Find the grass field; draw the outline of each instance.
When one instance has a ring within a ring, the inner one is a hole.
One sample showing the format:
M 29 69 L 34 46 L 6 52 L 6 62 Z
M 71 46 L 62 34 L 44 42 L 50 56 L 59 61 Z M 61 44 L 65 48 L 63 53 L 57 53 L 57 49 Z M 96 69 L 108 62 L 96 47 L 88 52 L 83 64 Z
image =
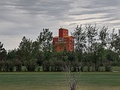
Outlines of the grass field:
M 0 90 L 70 90 L 69 87 L 68 82 L 67 84 L 66 78 L 63 72 L 0 72 Z M 77 90 L 120 90 L 120 72 L 84 72 L 84 73 L 82 72 L 80 76 L 80 78 L 79 82 L 77 86 Z

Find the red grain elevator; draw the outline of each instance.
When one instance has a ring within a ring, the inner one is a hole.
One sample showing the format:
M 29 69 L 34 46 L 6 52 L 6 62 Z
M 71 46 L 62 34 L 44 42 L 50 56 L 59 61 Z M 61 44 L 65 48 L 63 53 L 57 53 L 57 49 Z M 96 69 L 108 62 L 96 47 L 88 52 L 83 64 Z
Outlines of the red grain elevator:
M 53 42 L 54 50 L 58 52 L 66 50 L 66 51 L 70 52 L 74 51 L 74 37 L 73 36 L 69 36 L 68 34 L 68 30 L 63 28 L 60 28 L 59 31 L 59 36 L 57 36 L 53 38 Z

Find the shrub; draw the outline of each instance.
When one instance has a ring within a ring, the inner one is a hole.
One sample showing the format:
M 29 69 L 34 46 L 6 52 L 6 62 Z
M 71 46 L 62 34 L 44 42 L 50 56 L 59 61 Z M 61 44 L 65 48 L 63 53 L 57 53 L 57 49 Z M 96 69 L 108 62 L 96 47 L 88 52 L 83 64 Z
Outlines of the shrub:
M 35 70 L 37 66 L 35 58 L 34 60 L 30 60 L 25 62 L 25 65 L 28 71 L 35 71 Z

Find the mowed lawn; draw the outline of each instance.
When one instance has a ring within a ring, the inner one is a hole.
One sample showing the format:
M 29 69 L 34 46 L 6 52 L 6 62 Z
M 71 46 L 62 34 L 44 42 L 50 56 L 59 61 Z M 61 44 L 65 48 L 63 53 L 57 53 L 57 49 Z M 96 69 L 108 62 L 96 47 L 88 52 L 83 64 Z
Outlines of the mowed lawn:
M 65 74 L 66 73 L 60 72 L 0 72 L 0 90 L 70 90 L 69 85 L 66 79 Z M 120 90 L 120 72 L 82 72 L 80 76 L 80 78 L 77 86 L 77 90 Z

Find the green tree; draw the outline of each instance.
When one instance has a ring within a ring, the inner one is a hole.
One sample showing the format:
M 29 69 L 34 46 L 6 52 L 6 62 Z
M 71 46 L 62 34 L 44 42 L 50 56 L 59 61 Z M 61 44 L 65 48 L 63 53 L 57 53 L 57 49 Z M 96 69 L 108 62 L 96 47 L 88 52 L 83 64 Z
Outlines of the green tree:
M 18 51 L 19 50 L 15 49 L 13 50 L 9 50 L 7 56 L 7 60 L 12 61 L 12 64 L 13 62 L 15 69 L 16 67 L 16 71 L 22 71 L 22 63 L 18 58 L 18 53 L 17 55 Z
M 84 54 L 83 54 L 86 50 L 86 33 L 85 29 L 82 28 L 82 25 L 78 26 L 77 26 L 72 34 L 74 38 L 75 42 L 75 56 L 76 56 L 74 60 L 74 63 L 76 63 L 76 59 L 77 60 L 82 63 L 81 66 L 82 64 L 81 69 L 82 72 L 83 70 L 82 66 L 83 68 L 83 62 L 84 64 L 83 59 L 84 55 L 83 57 Z M 75 66 L 75 65 L 74 64 L 74 66 Z M 76 65 L 76 67 L 77 67 L 77 66 Z
M 94 51 L 93 55 L 91 59 L 92 59 L 92 61 L 95 71 L 100 71 L 100 66 L 103 66 L 104 62 L 105 59 L 106 61 L 106 54 L 105 50 L 102 46 L 101 43 L 95 43 L 94 46 Z
M 109 61 L 110 60 L 107 60 L 106 54 L 107 54 L 106 50 L 107 51 L 108 48 L 109 50 L 108 46 L 110 46 L 109 43 L 109 39 L 110 41 L 109 37 L 109 33 L 107 32 L 108 30 L 108 28 L 104 26 L 100 31 L 99 35 L 100 45 L 98 53 L 99 53 L 99 61 L 101 61 L 101 64 L 105 66 L 105 71 L 107 68 L 111 68 Z
M 7 56 L 7 51 L 6 51 L 4 47 L 3 49 L 3 45 L 0 41 L 0 61 L 6 60 Z
M 3 71 L 5 64 L 5 62 L 7 58 L 7 51 L 6 51 L 4 47 L 3 49 L 3 45 L 0 41 L 0 71 Z
M 16 67 L 16 71 L 22 71 L 22 62 L 20 60 L 16 59 L 15 61 L 14 59 L 14 66 Z
M 115 54 L 118 54 L 117 64 L 119 64 L 120 66 L 120 30 L 118 30 L 118 35 L 116 32 L 115 34 L 115 29 L 113 29 L 113 31 L 111 35 L 111 50 L 115 52 L 117 53 Z
M 108 28 L 104 26 L 100 31 L 99 35 L 99 39 L 103 48 L 107 47 L 109 38 L 108 39 L 108 35 L 109 35 L 107 31 L 108 31 Z
M 18 49 L 20 57 L 18 58 L 20 58 L 22 62 L 27 61 L 29 61 L 32 57 L 31 52 L 32 54 L 32 42 L 29 38 L 28 40 L 25 36 L 23 37 Z
M 24 36 L 20 44 L 18 49 L 19 57 L 19 58 L 22 62 L 27 68 L 28 71 L 34 71 L 36 66 L 35 65 L 38 58 L 37 55 L 38 57 L 38 51 L 37 42 L 33 42 L 29 39 L 28 39 L 25 37 Z
M 13 60 L 17 59 L 17 49 L 13 49 L 15 50 L 9 50 L 7 54 L 7 59 L 9 60 Z
M 85 30 L 82 29 L 82 24 L 81 26 L 77 26 L 73 33 L 72 34 L 75 40 L 75 50 L 79 52 L 81 52 L 85 51 L 86 43 L 86 34 Z
M 39 50 L 45 52 L 43 51 L 47 51 L 51 52 L 52 50 L 52 38 L 53 40 L 52 32 L 49 31 L 49 29 L 43 29 L 42 33 L 41 31 L 40 34 L 37 39 L 37 41 L 39 44 Z
M 91 53 L 95 52 L 94 51 L 94 43 L 96 43 L 97 38 L 96 37 L 98 33 L 97 34 L 98 28 L 97 30 L 96 25 L 94 26 L 90 25 L 86 25 L 85 29 L 87 32 L 87 42 L 88 40 L 87 45 L 87 51 Z
M 87 32 L 87 42 L 88 40 L 87 45 L 87 50 L 89 59 L 87 61 L 88 71 L 90 71 L 90 66 L 91 66 L 94 59 L 93 57 L 94 55 L 95 50 L 95 46 L 97 42 L 97 38 L 95 37 L 99 34 L 97 33 L 98 29 L 97 30 L 96 25 L 94 26 L 90 25 L 86 25 L 85 29 Z
M 5 65 L 5 61 L 0 61 L 0 71 L 3 71 Z
M 119 53 L 120 56 L 120 31 L 119 29 L 119 34 L 117 34 L 114 41 L 113 40 L 113 45 L 115 49 L 116 52 Z
M 41 31 L 39 35 L 39 37 L 38 35 L 36 42 L 37 40 L 38 44 L 39 50 L 38 48 L 39 52 L 39 58 L 37 62 L 37 64 L 38 62 L 40 66 L 42 64 L 44 72 L 45 71 L 49 71 L 50 69 L 49 70 L 50 66 L 50 61 L 49 61 L 52 57 L 52 50 L 53 52 L 52 42 L 53 38 L 52 33 L 49 29 L 43 29 L 42 33 Z

